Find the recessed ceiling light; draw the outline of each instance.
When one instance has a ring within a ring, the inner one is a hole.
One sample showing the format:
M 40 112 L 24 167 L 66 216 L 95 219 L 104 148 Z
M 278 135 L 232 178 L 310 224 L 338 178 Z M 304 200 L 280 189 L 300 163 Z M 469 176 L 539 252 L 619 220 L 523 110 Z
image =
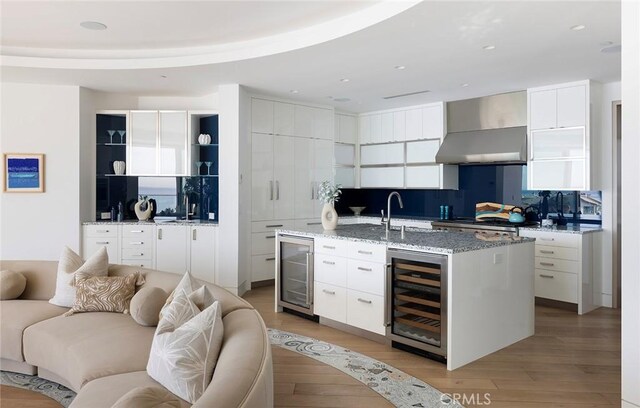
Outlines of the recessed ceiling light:
M 612 45 L 605 47 L 600 50 L 603 53 L 617 53 L 621 52 L 621 45 L 617 44 L 619 45 Z
M 485 50 L 494 50 L 496 48 L 495 45 L 487 45 L 482 48 Z
M 91 30 L 106 30 L 107 26 L 104 24 L 99 22 L 91 21 L 85 21 L 80 23 L 80 26 L 86 29 Z
M 585 25 L 579 24 L 580 25 L 575 25 L 569 28 L 572 30 L 577 31 L 579 31 L 585 29 L 586 27 Z
M 290 90 L 289 92 L 293 94 L 296 94 L 300 92 L 297 90 Z
M 343 78 L 341 79 L 340 80 L 340 81 L 345 83 L 350 81 L 351 80 L 347 78 Z
M 470 85 L 468 83 L 464 83 L 460 85 L 463 87 L 467 87 Z
M 397 65 L 399 66 L 395 66 L 395 69 L 400 70 L 404 70 L 406 67 L 402 65 Z

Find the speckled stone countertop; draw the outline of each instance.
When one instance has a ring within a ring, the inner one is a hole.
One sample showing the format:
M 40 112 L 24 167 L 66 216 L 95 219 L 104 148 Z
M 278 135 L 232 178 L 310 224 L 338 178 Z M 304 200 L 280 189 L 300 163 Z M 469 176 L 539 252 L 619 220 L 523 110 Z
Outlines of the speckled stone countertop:
M 452 254 L 473 251 L 526 242 L 534 242 L 532 238 L 453 232 L 436 231 L 427 229 L 407 228 L 404 239 L 401 238 L 399 229 L 392 229 L 388 241 L 385 237 L 384 226 L 368 224 L 356 224 L 354 225 L 338 225 L 335 231 L 325 231 L 320 227 L 311 227 L 292 230 L 286 229 L 277 230 L 278 234 L 283 234 L 316 238 L 330 238 L 357 241 L 378 244 L 386 244 L 388 247 L 444 254 Z
M 340 220 L 364 220 L 373 224 L 380 223 L 381 216 L 367 215 L 357 215 L 359 216 L 351 215 L 340 215 L 338 221 L 340 224 Z M 428 225 L 433 221 L 435 221 L 439 218 L 429 217 L 410 217 L 398 216 L 392 215 L 392 224 L 395 221 L 406 221 L 418 223 L 424 223 Z
M 119 221 L 114 221 L 104 220 L 106 221 L 83 222 L 82 225 L 160 225 L 187 225 L 210 226 L 218 226 L 218 221 L 200 220 L 188 220 L 190 221 L 182 220 L 168 220 L 146 221 L 131 220 Z
M 592 224 L 572 224 L 565 226 L 559 226 L 555 225 L 551 227 L 532 226 L 524 227 L 519 227 L 519 230 L 537 231 L 550 232 L 556 232 L 574 234 L 584 234 L 598 232 L 603 231 L 602 227 L 598 225 Z

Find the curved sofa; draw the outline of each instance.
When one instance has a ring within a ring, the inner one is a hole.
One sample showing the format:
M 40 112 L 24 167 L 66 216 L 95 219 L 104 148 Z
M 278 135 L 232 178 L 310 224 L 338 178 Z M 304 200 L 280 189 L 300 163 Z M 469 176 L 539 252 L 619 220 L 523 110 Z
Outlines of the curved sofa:
M 70 407 L 109 408 L 122 396 L 135 387 L 152 385 L 161 386 L 146 374 L 146 367 L 155 327 L 140 326 L 129 315 L 103 312 L 81 313 L 68 317 L 60 316 L 68 309 L 52 305 L 47 302 L 54 295 L 57 269 L 57 261 L 0 261 L 0 270 L 6 269 L 21 272 L 27 279 L 27 287 L 19 299 L 0 301 L 0 369 L 28 374 L 34 374 L 66 386 L 78 393 Z M 201 398 L 193 406 L 182 400 L 182 407 L 207 408 L 225 407 L 261 408 L 273 406 L 273 374 L 271 350 L 266 328 L 262 319 L 249 303 L 218 286 L 203 282 L 221 303 L 224 326 L 224 340 L 212 381 Z M 180 275 L 141 268 L 119 265 L 109 265 L 109 276 L 120 276 L 139 271 L 145 274 L 145 286 L 157 286 L 170 293 L 181 279 Z

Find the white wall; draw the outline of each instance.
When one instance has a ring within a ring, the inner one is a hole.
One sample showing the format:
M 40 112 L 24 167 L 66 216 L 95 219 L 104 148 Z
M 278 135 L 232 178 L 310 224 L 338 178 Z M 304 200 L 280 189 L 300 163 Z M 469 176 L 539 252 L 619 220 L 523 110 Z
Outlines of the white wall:
M 638 204 L 640 200 L 640 41 L 640 2 L 622 1 L 622 8 L 622 165 L 622 221 L 623 225 L 622 234 L 622 396 L 624 408 L 640 407 L 640 244 L 640 219 L 638 215 Z
M 167 96 L 163 97 L 159 96 L 144 96 L 138 97 L 137 109 L 162 110 L 214 110 L 219 104 L 218 94 L 216 93 L 211 94 L 200 97 L 181 97 Z
M 80 89 L 76 86 L 60 86 L 10 83 L 2 82 L 0 86 L 1 100 L 1 110 L 0 141 L 2 153 L 45 153 L 45 193 L 1 193 L 0 231 L 1 239 L 0 259 L 26 259 L 57 260 L 64 244 L 76 251 L 80 250 L 79 170 L 80 166 L 79 125 L 79 111 Z

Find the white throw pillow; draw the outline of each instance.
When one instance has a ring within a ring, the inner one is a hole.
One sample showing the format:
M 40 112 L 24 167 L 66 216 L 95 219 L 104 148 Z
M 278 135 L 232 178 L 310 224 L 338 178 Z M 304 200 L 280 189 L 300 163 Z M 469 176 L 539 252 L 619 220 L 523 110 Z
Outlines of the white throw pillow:
M 199 399 L 211 381 L 222 343 L 224 333 L 220 303 L 216 301 L 202 312 L 195 303 L 184 291 L 179 291 L 175 296 L 171 304 L 164 312 L 153 340 L 146 372 L 155 380 L 179 397 L 193 404 Z M 162 331 L 168 329 L 173 331 Z
M 186 271 L 182 278 L 174 290 L 170 294 L 160 312 L 160 321 L 162 319 L 164 312 L 169 306 L 177 294 L 182 291 L 188 295 L 194 293 L 192 299 L 201 310 L 203 310 L 210 306 L 215 300 L 213 296 L 208 289 L 202 285 L 197 289 L 193 289 L 199 285 L 192 277 L 189 271 Z M 199 292 L 196 294 L 193 292 Z
M 72 286 L 76 273 L 81 273 L 88 276 L 107 276 L 108 272 L 108 254 L 105 247 L 101 248 L 95 253 L 84 263 L 81 257 L 69 248 L 65 247 L 61 255 L 58 266 L 55 295 L 49 302 L 50 303 L 58 306 L 67 307 L 73 307 L 76 295 L 76 287 Z

